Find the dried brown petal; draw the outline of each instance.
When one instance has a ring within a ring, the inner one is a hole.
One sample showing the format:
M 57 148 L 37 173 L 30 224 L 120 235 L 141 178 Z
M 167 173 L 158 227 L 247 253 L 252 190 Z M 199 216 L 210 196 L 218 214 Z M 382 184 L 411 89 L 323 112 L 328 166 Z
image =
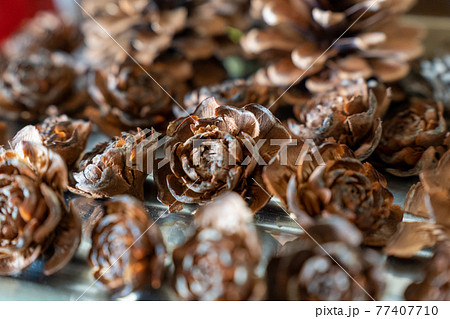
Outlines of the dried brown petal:
M 56 154 L 41 145 L 23 141 L 16 146 L 15 150 L 7 151 L 0 149 L 0 199 L 2 210 L 0 214 L 0 275 L 13 275 L 19 273 L 29 266 L 42 255 L 45 263 L 44 274 L 51 275 L 66 265 L 74 255 L 80 242 L 81 234 L 81 224 L 78 216 L 67 210 L 63 200 L 63 192 L 67 184 L 67 170 L 61 158 Z
M 166 157 L 169 161 L 166 168 L 158 167 L 162 161 L 155 161 L 155 181 L 158 186 L 159 192 L 158 198 L 173 211 L 180 209 L 183 203 L 204 203 L 226 191 L 233 190 L 251 202 L 251 208 L 255 213 L 269 201 L 270 197 L 265 190 L 261 188 L 261 166 L 275 156 L 280 147 L 271 143 L 272 138 L 290 140 L 290 136 L 278 120 L 263 106 L 255 104 L 250 104 L 240 108 L 229 106 L 221 106 L 212 98 L 208 98 L 200 104 L 190 117 L 180 118 L 169 125 L 167 132 L 169 138 L 165 146 Z
M 426 272 L 424 280 L 419 283 L 414 283 L 409 286 L 405 292 L 405 299 L 411 301 L 419 300 L 420 301 L 450 301 L 450 266 L 449 262 L 450 258 L 450 242 L 444 242 L 437 246 L 433 257 L 429 262 L 426 268 Z
M 439 238 L 444 236 L 444 231 L 441 227 L 425 222 L 404 222 L 399 225 L 398 231 L 390 238 L 385 250 L 388 255 L 404 258 L 408 258 L 413 256 L 423 248 L 426 247 L 433 247 Z
M 385 286 L 379 254 L 369 249 L 362 249 L 358 247 L 362 238 L 358 230 L 348 222 L 338 217 L 334 216 L 322 220 L 307 229 L 308 233 L 314 240 L 306 236 L 288 243 L 283 248 L 280 255 L 271 260 L 267 269 L 268 300 L 334 301 L 341 300 L 369 300 L 373 298 L 377 300 L 381 297 Z
M 51 150 L 60 155 L 69 167 L 75 163 L 79 158 L 84 150 L 93 125 L 89 122 L 80 120 L 73 120 L 64 115 L 57 117 L 51 117 L 46 119 L 40 124 L 35 126 L 31 125 L 27 126 L 20 130 L 10 142 L 11 147 L 14 147 L 22 141 L 30 141 L 41 144 L 47 147 Z
M 260 287 L 255 272 L 261 257 L 262 251 L 256 230 L 251 223 L 251 211 L 237 193 L 228 192 L 200 209 L 195 215 L 196 231 L 192 238 L 182 245 L 174 250 L 173 257 L 175 267 L 173 279 L 173 288 L 182 299 L 189 300 L 242 300 L 257 299 L 262 297 Z
M 435 168 L 440 156 L 449 148 L 444 143 L 445 136 L 447 132 L 447 127 L 443 113 L 443 108 L 441 103 L 420 99 L 412 99 L 409 104 L 391 117 L 383 122 L 383 132 L 376 154 L 383 163 L 389 173 L 399 176 L 408 176 L 417 175 L 423 170 Z
M 137 134 L 125 133 L 120 137 L 115 137 L 108 143 L 99 144 L 92 152 L 85 154 L 79 165 L 78 173 L 74 173 L 74 178 L 76 182 L 75 188 L 70 190 L 96 198 L 102 198 L 111 197 L 117 195 L 127 194 L 135 196 L 140 199 L 144 198 L 143 187 L 146 178 L 151 168 L 147 167 L 148 163 L 148 155 L 152 155 L 150 151 L 156 142 L 156 136 L 153 131 L 148 132 L 138 129 Z
M 164 269 L 165 248 L 159 228 L 150 220 L 142 203 L 129 196 L 118 196 L 104 203 L 104 216 L 96 222 L 92 234 L 92 246 L 89 256 L 89 261 L 94 270 L 94 277 L 98 280 L 107 288 L 119 296 L 125 296 L 136 290 L 146 287 L 160 288 L 163 279 Z

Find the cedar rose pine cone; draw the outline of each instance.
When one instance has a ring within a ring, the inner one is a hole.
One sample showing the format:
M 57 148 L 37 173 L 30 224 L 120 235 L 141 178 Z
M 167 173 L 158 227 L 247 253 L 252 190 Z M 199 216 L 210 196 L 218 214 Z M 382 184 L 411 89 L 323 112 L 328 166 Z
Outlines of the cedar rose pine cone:
M 386 187 L 386 179 L 368 163 L 363 164 L 352 156 L 351 151 L 345 146 L 332 143 L 328 143 L 321 146 L 318 151 L 324 162 L 321 166 L 315 161 L 309 161 L 304 157 L 309 153 L 304 153 L 298 156 L 300 147 L 288 149 L 288 161 L 296 160 L 298 164 L 282 165 L 279 154 L 264 171 L 264 180 L 271 193 L 279 197 L 290 212 L 296 215 L 300 224 L 307 226 L 313 223 L 313 219 L 321 216 L 338 215 L 347 219 L 355 224 L 362 232 L 364 236 L 363 244 L 383 247 L 387 240 L 396 230 L 397 224 L 401 222 L 403 215 L 401 208 L 393 203 L 393 196 Z
M 148 135 L 146 132 L 138 129 L 137 134 L 124 133 L 121 137 L 115 137 L 110 142 L 102 143 L 96 146 L 92 152 L 86 153 L 80 162 L 78 172 L 73 174 L 76 182 L 75 188 L 71 188 L 71 191 L 96 198 L 105 198 L 125 194 L 132 195 L 142 200 L 144 197 L 144 182 L 151 168 L 147 168 L 147 158 L 148 148 L 150 148 L 156 143 L 155 134 Z
M 145 208 L 142 203 L 129 196 L 116 196 L 104 204 L 104 216 L 98 220 L 94 227 L 91 235 L 92 245 L 89 256 L 89 261 L 94 270 L 94 277 L 110 290 L 119 296 L 125 296 L 134 291 L 147 287 L 160 288 L 163 279 L 164 269 L 165 248 L 160 230 L 147 216 Z
M 305 235 L 301 238 L 286 244 L 278 257 L 273 258 L 270 262 L 267 269 L 267 286 L 269 300 L 325 301 L 330 301 L 377 300 L 382 296 L 385 285 L 381 264 L 381 256 L 375 251 L 358 247 L 361 242 L 361 235 L 355 227 L 346 221 L 336 216 L 333 216 L 319 222 L 308 229 L 308 233 L 314 238 L 315 242 Z
M 166 74 L 180 84 L 189 84 L 197 87 L 219 83 L 226 79 L 226 72 L 220 61 L 231 55 L 238 55 L 240 51 L 240 46 L 230 40 L 228 34 L 231 28 L 245 29 L 249 28 L 247 16 L 249 0 L 206 1 L 202 0 L 177 0 L 173 1 L 161 0 L 144 0 L 140 1 L 126 0 L 103 0 L 91 1 L 85 0 L 82 4 L 84 8 L 95 20 L 86 17 L 82 27 L 86 42 L 86 54 L 92 65 L 96 67 L 116 63 L 122 63 L 127 57 L 127 53 L 131 54 L 141 65 L 149 66 Z M 107 33 L 96 25 L 96 21 L 102 25 Z M 120 47 L 112 40 L 110 36 L 122 46 Z
M 170 95 L 175 94 L 171 90 L 174 85 L 169 77 L 153 73 L 151 78 L 148 74 L 153 72 L 141 70 L 141 67 L 130 60 L 126 60 L 123 64 L 115 64 L 106 69 L 97 70 L 92 72 L 89 77 L 88 90 L 93 101 L 97 104 L 98 108 L 92 108 L 86 112 L 88 117 L 93 119 L 100 128 L 106 133 L 113 136 L 118 135 L 123 131 L 133 130 L 139 127 L 155 127 L 167 124 L 172 114 L 172 101 Z M 165 92 L 159 85 L 170 91 Z
M 78 78 L 77 72 L 73 67 L 74 62 L 70 56 L 61 52 L 52 53 L 46 50 L 41 50 L 26 56 L 22 56 L 16 57 L 10 60 L 7 67 L 0 75 L 0 114 L 14 120 L 20 118 L 29 121 L 39 120 L 45 116 L 48 107 L 52 105 L 57 106 L 59 113 L 74 113 L 85 104 L 87 95 Z
M 252 6 L 254 13 L 267 24 L 265 29 L 253 29 L 242 38 L 241 43 L 246 52 L 257 55 L 265 62 L 266 68 L 260 70 L 255 77 L 260 84 L 272 84 L 278 86 L 289 86 L 303 76 L 307 76 L 306 86 L 312 91 L 320 90 L 328 79 L 336 77 L 342 80 L 364 78 L 375 76 L 383 82 L 395 82 L 409 73 L 409 62 L 422 54 L 423 48 L 420 41 L 423 36 L 423 30 L 414 27 L 402 25 L 397 18 L 413 6 L 415 1 L 407 0 L 390 0 L 377 3 L 363 0 L 326 1 L 286 0 L 252 0 Z
M 195 216 L 196 231 L 192 238 L 182 245 L 174 250 L 173 255 L 174 266 L 173 287 L 179 297 L 185 300 L 220 301 L 258 299 L 263 287 L 258 286 L 255 271 L 260 261 L 262 250 L 255 227 L 251 223 L 251 211 L 237 193 L 229 192 L 219 197 L 199 210 Z
M 204 203 L 228 190 L 233 190 L 251 201 L 250 207 L 255 213 L 269 201 L 270 197 L 262 187 L 261 169 L 263 164 L 275 156 L 280 147 L 271 143 L 273 139 L 282 139 L 291 140 L 288 132 L 269 110 L 262 106 L 255 104 L 250 104 L 240 108 L 218 105 L 214 98 L 208 98 L 199 105 L 192 116 L 179 119 L 170 124 L 167 133 L 169 137 L 165 145 L 165 153 L 170 162 L 160 167 L 163 159 L 155 160 L 155 181 L 158 186 L 158 197 L 161 202 L 169 206 L 172 211 L 178 211 L 183 207 L 183 203 Z M 260 142 L 260 148 L 254 147 Z
M 50 117 L 46 119 L 40 124 L 35 126 L 31 125 L 25 127 L 17 133 L 10 143 L 13 148 L 22 141 L 29 141 L 44 145 L 62 157 L 68 167 L 71 167 L 79 158 L 84 150 L 93 125 L 89 122 L 80 120 L 73 120 L 65 115 L 57 117 Z
M 45 264 L 43 271 L 45 275 L 50 275 L 56 272 L 68 263 L 77 250 L 81 237 L 81 222 L 79 216 L 66 209 L 63 197 L 63 192 L 67 185 L 67 170 L 63 161 L 59 156 L 41 145 L 28 142 L 20 142 L 13 151 L 0 150 L 0 275 L 13 275 L 19 273 L 32 264 L 41 255 Z
M 378 145 L 382 132 L 381 119 L 388 109 L 390 102 L 390 91 L 374 80 L 367 82 L 360 80 L 339 86 L 331 91 L 319 94 L 308 101 L 306 105 L 296 105 L 294 111 L 298 122 L 292 119 L 288 120 L 289 131 L 302 140 L 313 139 L 317 145 L 330 140 L 347 145 L 354 151 L 357 158 L 363 160 L 369 157 Z
M 64 51 L 70 53 L 82 43 L 82 37 L 80 31 L 74 23 L 68 22 L 54 13 L 42 11 L 36 14 L 36 16 L 30 20 L 16 33 L 7 40 L 3 45 L 1 50 L 8 59 L 38 51 L 43 48 L 52 51 Z
M 383 128 L 382 137 L 379 145 L 375 153 L 383 163 L 386 171 L 394 175 L 401 176 L 407 176 L 418 175 L 424 169 L 431 169 L 435 167 L 441 155 L 447 150 L 450 145 L 449 139 L 445 140 L 445 136 L 447 132 L 447 127 L 443 113 L 443 108 L 441 102 L 435 102 L 422 99 L 413 99 L 407 107 L 400 110 L 390 118 L 383 122 Z

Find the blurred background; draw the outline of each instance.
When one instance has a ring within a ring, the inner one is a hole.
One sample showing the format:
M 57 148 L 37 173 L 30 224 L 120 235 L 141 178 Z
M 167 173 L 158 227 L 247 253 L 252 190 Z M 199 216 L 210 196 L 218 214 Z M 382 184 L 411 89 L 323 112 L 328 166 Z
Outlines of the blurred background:
M 23 21 L 23 20 L 32 17 L 38 10 L 58 10 L 69 16 L 75 17 L 79 16 L 79 9 L 74 0 L 0 0 L 0 42 L 5 39 L 8 35 L 19 27 Z M 411 14 L 422 15 L 429 15 L 445 17 L 450 17 L 450 0 L 419 0 L 417 5 L 411 12 Z

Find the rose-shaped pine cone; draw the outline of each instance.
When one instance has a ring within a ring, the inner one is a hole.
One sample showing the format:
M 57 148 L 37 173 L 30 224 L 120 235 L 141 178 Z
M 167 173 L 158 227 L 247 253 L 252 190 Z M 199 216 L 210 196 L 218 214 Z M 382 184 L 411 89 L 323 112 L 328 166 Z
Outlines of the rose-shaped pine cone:
M 67 21 L 54 13 L 44 11 L 36 14 L 36 16 L 28 21 L 20 30 L 8 39 L 3 45 L 1 50 L 6 57 L 13 58 L 19 55 L 23 55 L 38 51 L 43 48 L 52 51 L 58 51 L 71 52 L 82 43 L 82 36 L 80 31 L 75 24 Z
M 250 104 L 240 108 L 229 106 L 221 106 L 212 98 L 208 98 L 199 105 L 192 116 L 178 119 L 170 124 L 167 133 L 169 137 L 165 145 L 165 153 L 171 163 L 160 164 L 164 159 L 155 160 L 155 181 L 158 187 L 158 197 L 161 202 L 169 206 L 171 211 L 180 211 L 184 203 L 204 203 L 228 190 L 234 191 L 250 201 L 250 208 L 255 212 L 262 208 L 270 199 L 270 195 L 260 186 L 263 185 L 261 174 L 262 165 L 270 161 L 281 147 L 273 143 L 272 139 L 290 140 L 290 136 L 287 131 L 271 112 L 261 105 Z
M 148 154 L 152 156 L 150 150 L 156 143 L 155 133 L 138 130 L 137 134 L 123 133 L 121 137 L 115 137 L 110 142 L 102 143 L 96 146 L 94 150 L 84 155 L 79 165 L 78 172 L 73 175 L 76 182 L 75 188 L 71 188 L 71 191 L 95 198 L 105 198 L 125 194 L 132 195 L 142 200 L 144 199 L 144 183 L 148 173 L 152 169 L 147 167 Z
M 115 64 L 106 69 L 94 71 L 89 75 L 88 90 L 92 99 L 99 108 L 90 108 L 86 111 L 87 117 L 93 119 L 100 128 L 106 133 L 113 136 L 120 135 L 121 131 L 126 131 L 140 127 L 151 127 L 166 126 L 172 115 L 172 104 L 171 95 L 173 95 L 174 84 L 170 77 L 142 70 L 140 66 L 135 63 L 131 60 L 127 60 L 122 64 Z M 160 86 L 164 87 L 164 91 Z
M 247 300 L 260 298 L 263 288 L 259 284 L 255 271 L 260 261 L 262 250 L 255 227 L 251 223 L 251 211 L 237 193 L 229 192 L 224 194 L 205 206 L 199 209 L 195 216 L 196 232 L 186 243 L 174 250 L 173 255 L 174 266 L 173 287 L 179 297 L 185 300 Z
M 408 74 L 410 61 L 420 56 L 424 50 L 420 42 L 424 32 L 418 28 L 402 25 L 398 18 L 414 4 L 412 0 L 388 1 L 374 4 L 363 0 L 349 1 L 327 1 L 253 0 L 252 3 L 255 14 L 266 23 L 266 29 L 253 29 L 240 40 L 244 50 L 261 58 L 266 66 L 257 73 L 256 78 L 262 84 L 273 84 L 277 86 L 289 86 L 303 76 L 309 77 L 306 82 L 306 86 L 313 91 L 321 88 L 326 80 L 336 77 L 342 80 L 375 76 L 383 82 L 391 82 L 399 80 Z
M 407 258 L 412 256 L 425 247 L 432 247 L 438 242 L 450 240 L 450 215 L 449 211 L 450 203 L 450 150 L 443 155 L 436 168 L 422 171 L 420 175 L 420 182 L 412 186 L 405 199 L 404 208 L 406 212 L 425 219 L 424 221 L 416 222 L 404 222 L 400 224 L 397 232 L 390 239 L 386 248 L 386 254 L 400 257 Z
M 13 275 L 19 273 L 29 266 L 37 259 L 42 256 L 45 265 L 43 271 L 45 275 L 50 275 L 58 271 L 68 263 L 77 250 L 81 237 L 81 222 L 79 217 L 71 211 L 66 209 L 63 197 L 63 192 L 67 185 L 67 170 L 63 161 L 59 156 L 42 145 L 26 142 L 22 142 L 16 146 L 15 150 L 7 151 L 0 149 L 0 206 L 2 207 L 0 215 L 0 275 Z
M 387 190 L 385 178 L 368 163 L 361 163 L 346 146 L 332 143 L 325 143 L 310 157 L 315 157 L 315 161 L 306 159 L 309 153 L 300 151 L 303 145 L 297 147 L 289 148 L 287 157 L 288 165 L 283 165 L 280 153 L 269 165 L 265 167 L 263 177 L 269 191 L 280 199 L 287 209 L 297 217 L 300 224 L 306 226 L 313 223 L 313 219 L 321 216 L 336 215 L 342 216 L 355 224 L 362 232 L 364 236 L 364 244 L 375 246 L 384 246 L 387 240 L 396 230 L 397 224 L 402 221 L 403 213 L 400 207 L 393 204 L 393 195 Z M 316 158 L 322 158 L 324 162 L 320 166 Z
M 22 141 L 29 141 L 41 144 L 47 147 L 62 157 L 68 167 L 71 167 L 80 157 L 86 146 L 87 141 L 92 128 L 91 122 L 80 120 L 73 120 L 65 115 L 47 118 L 40 124 L 34 126 L 32 125 L 27 126 L 20 130 L 10 142 L 10 144 L 13 148 Z
M 381 264 L 381 256 L 373 250 L 359 248 L 358 246 L 361 242 L 361 235 L 355 227 L 343 219 L 334 216 L 318 222 L 307 230 L 309 235 L 315 240 L 305 235 L 301 238 L 286 244 L 278 257 L 274 257 L 269 263 L 266 275 L 268 296 L 269 300 L 331 301 L 369 300 L 381 298 L 385 285 Z
M 266 86 L 259 85 L 252 80 L 228 80 L 220 84 L 203 87 L 187 94 L 184 98 L 184 106 L 186 107 L 186 111 L 190 113 L 204 100 L 209 97 L 214 97 L 219 105 L 232 105 L 238 107 L 243 107 L 248 104 L 254 103 L 269 107 L 273 111 L 275 110 L 277 105 L 272 105 L 280 95 L 276 89 Z M 174 109 L 175 112 L 181 116 L 185 115 L 183 110 Z
M 441 103 L 422 99 L 412 99 L 405 107 L 383 122 L 383 127 L 382 136 L 378 147 L 375 152 L 387 172 L 397 176 L 407 176 L 418 175 L 423 169 L 430 169 L 435 167 L 441 155 L 447 150 L 450 145 L 444 140 L 447 133 L 447 127 L 443 113 L 443 107 Z
M 87 94 L 77 70 L 73 67 L 74 62 L 70 56 L 61 52 L 50 52 L 46 50 L 41 50 L 26 56 L 21 56 L 10 60 L 8 65 L 4 71 L 0 74 L 0 111 L 3 117 L 7 117 L 14 120 L 20 118 L 29 121 L 39 120 L 45 118 L 47 108 L 52 105 L 56 106 L 59 113 L 66 113 L 70 114 L 78 112 L 82 108 L 86 102 Z
M 126 196 L 117 196 L 104 203 L 103 209 L 104 213 L 103 217 L 96 222 L 91 235 L 92 245 L 89 255 L 89 261 L 94 270 L 94 277 L 117 296 L 125 296 L 136 290 L 148 287 L 156 289 L 160 288 L 163 279 L 164 271 L 165 247 L 159 227 L 150 220 L 142 203 L 132 197 Z
M 239 51 L 240 47 L 237 43 L 233 43 L 228 37 L 229 27 L 244 28 L 249 20 L 241 17 L 246 15 L 249 0 L 234 0 L 230 1 L 178 0 L 174 1 L 156 0 L 133 1 L 129 0 L 103 0 L 101 1 L 83 1 L 82 6 L 91 16 L 86 18 L 82 28 L 85 36 L 87 48 L 86 53 L 88 60 L 95 66 L 122 63 L 127 57 L 127 52 L 141 64 L 160 70 L 182 84 L 189 82 L 195 87 L 219 83 L 226 79 L 226 72 L 220 60 Z M 95 22 L 100 23 L 107 32 L 98 27 Z M 112 10 L 104 10 L 105 6 Z
M 405 290 L 405 299 L 409 301 L 450 301 L 450 242 L 447 241 L 438 245 L 436 248 L 434 255 L 427 265 L 425 277 L 423 281 L 419 283 L 413 283 Z
M 304 105 L 296 105 L 294 110 L 297 120 L 289 119 L 288 124 L 290 132 L 301 140 L 312 139 L 318 144 L 331 140 L 347 145 L 354 151 L 357 158 L 363 160 L 369 157 L 378 145 L 382 132 L 381 118 L 386 112 L 390 103 L 390 91 L 374 80 L 367 82 L 360 80 L 339 86 L 331 91 L 316 95 Z

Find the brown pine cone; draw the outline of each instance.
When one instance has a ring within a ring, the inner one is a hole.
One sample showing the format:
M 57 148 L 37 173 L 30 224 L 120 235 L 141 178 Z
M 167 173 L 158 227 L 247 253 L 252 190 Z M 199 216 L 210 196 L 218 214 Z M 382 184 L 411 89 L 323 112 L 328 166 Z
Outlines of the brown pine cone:
M 404 208 L 406 212 L 425 219 L 424 221 L 416 222 L 405 222 L 401 223 L 395 235 L 391 237 L 386 248 L 387 254 L 403 258 L 408 258 L 414 255 L 424 247 L 432 247 L 438 242 L 446 241 L 450 240 L 450 216 L 449 212 L 450 202 L 450 150 L 443 155 L 435 169 L 431 169 L 425 170 L 420 173 L 420 182 L 412 186 L 405 199 Z
M 386 171 L 394 175 L 401 176 L 407 176 L 418 175 L 423 169 L 430 169 L 435 167 L 441 155 L 447 150 L 450 144 L 444 140 L 447 133 L 447 127 L 443 113 L 443 107 L 441 103 L 422 99 L 412 99 L 406 106 L 401 109 L 391 117 L 383 122 L 383 130 L 381 139 L 378 147 L 375 153 L 382 163 Z
M 46 50 L 41 50 L 26 56 L 18 57 L 10 60 L 7 67 L 0 76 L 0 111 L 2 116 L 10 118 L 14 120 L 20 118 L 29 121 L 37 120 L 45 118 L 47 108 L 52 105 L 56 105 L 59 113 L 75 113 L 86 103 L 87 93 L 80 80 L 78 73 L 73 66 L 74 62 L 70 56 L 60 52 L 52 53 Z
M 419 283 L 413 283 L 405 290 L 405 299 L 409 301 L 450 301 L 450 242 L 447 241 L 438 245 L 436 248 L 435 254 L 426 267 L 426 272 L 424 280 Z
M 80 157 L 86 146 L 92 127 L 91 122 L 80 120 L 73 120 L 65 115 L 55 117 L 50 117 L 46 119 L 40 124 L 33 126 L 34 125 L 29 125 L 20 130 L 10 142 L 10 144 L 13 148 L 22 141 L 29 141 L 44 145 L 62 157 L 68 167 L 72 166 Z
M 173 287 L 179 297 L 185 300 L 202 300 L 219 301 L 256 299 L 261 298 L 264 288 L 259 285 L 255 272 L 261 258 L 262 250 L 255 227 L 251 223 L 251 212 L 244 201 L 236 193 L 228 192 L 198 210 L 195 216 L 196 232 L 187 242 L 174 250 L 173 255 L 174 266 Z
M 90 1 L 85 0 L 82 4 L 84 8 L 109 34 L 100 28 L 90 17 L 86 17 L 83 28 L 87 46 L 86 55 L 93 66 L 108 65 L 114 62 L 121 64 L 127 57 L 127 53 L 134 57 L 140 64 L 161 70 L 183 84 L 187 81 L 195 87 L 219 83 L 226 79 L 226 73 L 220 61 L 225 57 L 239 52 L 239 45 L 230 40 L 228 34 L 230 27 L 238 28 L 246 27 L 247 23 L 241 23 L 250 20 L 242 18 L 245 14 L 249 5 L 249 0 L 216 1 L 192 0 L 177 0 L 173 1 L 151 0 L 136 1 L 124 0 L 112 0 Z
M 374 80 L 367 83 L 361 79 L 338 87 L 331 91 L 316 95 L 304 105 L 296 105 L 294 110 L 297 120 L 289 119 L 288 124 L 290 132 L 301 140 L 312 139 L 318 144 L 331 140 L 348 146 L 354 151 L 357 158 L 363 160 L 369 157 L 378 145 L 382 132 L 381 118 L 385 115 L 390 103 L 390 91 Z
M 13 275 L 19 273 L 29 266 L 42 255 L 45 265 L 43 271 L 45 275 L 50 275 L 58 271 L 68 263 L 77 250 L 81 237 L 81 222 L 78 216 L 66 208 L 63 197 L 63 192 L 67 185 L 67 170 L 61 157 L 41 145 L 28 142 L 20 142 L 13 151 L 0 150 L 0 204 L 2 208 L 0 215 L 0 275 Z
M 156 1 L 150 0 L 136 1 L 102 0 L 98 1 L 84 0 L 81 5 L 91 17 L 86 17 L 82 28 L 86 41 L 88 58 L 92 65 L 108 65 L 114 62 L 123 62 L 127 56 L 126 51 L 138 60 L 140 64 L 149 65 L 164 51 L 170 48 L 174 35 L 184 29 L 187 21 L 188 9 L 184 6 L 189 0 L 165 1 Z M 97 24 L 98 22 L 109 34 L 102 30 Z M 116 44 L 116 40 L 123 48 Z
M 355 227 L 339 217 L 333 216 L 319 222 L 307 230 L 315 242 L 305 235 L 301 238 L 286 244 L 278 257 L 273 258 L 270 262 L 267 269 L 267 288 L 269 300 L 331 301 L 379 300 L 383 293 L 385 285 L 381 264 L 381 256 L 375 251 L 357 247 L 361 242 L 361 235 Z
M 262 187 L 263 183 L 261 177 L 262 165 L 270 161 L 281 147 L 271 143 L 273 139 L 282 139 L 291 140 L 288 132 L 269 110 L 259 104 L 250 104 L 240 108 L 229 106 L 220 106 L 214 98 L 208 98 L 199 105 L 192 116 L 178 119 L 170 124 L 167 133 L 169 138 L 165 144 L 166 159 L 156 159 L 154 167 L 154 176 L 158 189 L 158 197 L 161 202 L 169 206 L 171 211 L 177 211 L 181 209 L 184 203 L 204 203 L 228 190 L 234 191 L 250 201 L 250 208 L 255 212 L 262 208 L 271 198 Z
M 268 108 L 272 111 L 276 111 L 276 105 L 272 106 L 273 104 L 279 96 L 279 92 L 273 88 L 256 84 L 251 80 L 239 80 L 228 80 L 220 84 L 202 87 L 185 95 L 184 100 L 184 105 L 188 113 L 192 113 L 199 104 L 208 97 L 214 97 L 220 105 L 232 105 L 238 107 L 243 107 L 248 104 L 253 103 L 262 105 Z M 181 116 L 185 116 L 184 110 L 175 109 L 177 115 Z
M 75 188 L 70 189 L 74 192 L 79 193 L 85 196 L 90 196 L 96 198 L 104 198 L 126 194 L 132 195 L 142 200 L 144 199 L 144 183 L 147 176 L 151 169 L 147 167 L 148 155 L 152 156 L 150 150 L 156 142 L 155 135 L 151 132 L 141 131 L 139 128 L 137 134 L 125 133 L 120 137 L 113 138 L 110 142 L 102 143 L 96 146 L 94 150 L 83 157 L 79 165 L 78 173 L 74 173 L 74 178 L 76 182 Z
M 89 255 L 89 262 L 94 269 L 94 277 L 98 280 L 108 289 L 112 291 L 118 296 L 125 296 L 134 291 L 147 287 L 158 289 L 162 283 L 164 272 L 165 246 L 159 228 L 150 220 L 142 203 L 129 196 L 117 196 L 103 204 L 104 216 L 96 222 L 91 235 L 92 245 Z
M 323 83 L 326 79 L 336 77 L 342 80 L 376 76 L 383 82 L 393 82 L 407 75 L 409 71 L 409 61 L 420 56 L 424 50 L 420 42 L 424 32 L 418 28 L 402 25 L 398 18 L 414 4 L 415 0 L 385 1 L 376 3 L 360 0 L 331 1 L 252 0 L 253 12 L 266 24 L 264 30 L 253 29 L 243 37 L 241 44 L 246 52 L 259 56 L 265 63 L 265 68 L 258 71 L 257 80 L 262 84 L 270 83 L 279 86 L 289 86 L 303 75 L 307 77 L 306 86 L 311 90 L 318 89 L 316 82 Z M 324 53 L 331 46 L 330 50 Z
M 70 53 L 82 43 L 82 35 L 76 24 L 62 20 L 63 18 L 51 12 L 47 12 L 43 11 L 38 13 L 31 19 L 3 44 L 1 51 L 9 58 L 14 58 L 20 55 L 27 55 L 33 52 L 39 51 L 41 49 L 46 49 L 50 51 L 62 51 Z
M 175 93 L 170 89 L 174 87 L 172 79 L 166 75 L 156 74 L 149 71 L 153 79 L 137 65 L 132 60 L 128 60 L 122 64 L 115 64 L 106 69 L 94 71 L 90 74 L 88 84 L 88 90 L 93 101 L 97 104 L 98 108 L 87 109 L 87 117 L 93 119 L 100 128 L 106 133 L 113 136 L 120 135 L 121 131 L 126 131 L 140 127 L 151 127 L 166 126 L 172 116 L 172 104 L 174 104 L 170 96 Z M 163 91 L 159 85 L 170 91 L 166 92 Z
M 434 99 L 443 103 L 446 110 L 450 113 L 450 53 L 441 57 L 437 57 L 431 61 L 423 61 L 421 64 L 422 69 L 421 72 L 422 76 L 425 77 L 432 86 L 434 90 Z
M 280 199 L 287 209 L 297 217 L 300 224 L 307 226 L 313 223 L 313 219 L 321 216 L 336 215 L 342 216 L 355 224 L 362 232 L 364 236 L 364 244 L 375 246 L 384 246 L 387 240 L 396 230 L 397 224 L 402 221 L 403 211 L 399 206 L 393 204 L 393 196 L 386 187 L 386 179 L 368 163 L 363 164 L 355 158 L 351 151 L 345 146 L 332 143 L 328 143 L 323 145 L 311 155 L 307 152 L 301 151 L 304 145 L 288 148 L 287 160 L 288 165 L 283 165 L 283 157 L 281 152 L 264 170 L 263 177 L 269 191 Z M 306 156 L 314 157 L 316 161 L 306 158 Z M 323 163 L 317 162 L 317 159 L 322 159 Z

